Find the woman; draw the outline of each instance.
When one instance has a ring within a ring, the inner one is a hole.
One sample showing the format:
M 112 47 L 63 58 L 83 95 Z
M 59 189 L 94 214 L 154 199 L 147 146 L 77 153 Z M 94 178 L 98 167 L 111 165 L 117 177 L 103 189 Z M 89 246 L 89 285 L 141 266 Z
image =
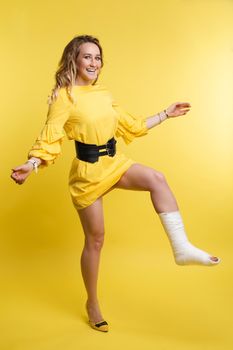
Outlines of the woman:
M 78 212 L 85 236 L 85 243 L 81 258 L 81 266 L 82 274 L 87 293 L 86 307 L 90 325 L 96 330 L 108 332 L 108 324 L 101 315 L 97 294 L 97 284 L 100 255 L 104 239 L 104 223 L 102 201 L 102 196 L 114 188 L 150 191 L 153 206 L 161 221 L 170 242 L 174 254 L 175 262 L 180 265 L 192 264 L 209 265 L 217 265 L 221 260 L 193 246 L 188 240 L 176 200 L 169 187 L 162 173 L 151 168 L 137 163 L 117 150 L 115 137 L 121 136 L 128 145 L 135 137 L 139 137 L 147 134 L 149 129 L 169 118 L 185 115 L 190 109 L 190 103 L 174 103 L 162 112 L 147 118 L 137 118 L 123 111 L 113 99 L 107 89 L 96 83 L 103 64 L 103 53 L 98 39 L 87 35 L 82 35 L 74 38 L 65 48 L 55 76 L 56 83 L 49 100 L 49 108 L 46 124 L 28 154 L 28 161 L 22 165 L 12 169 L 12 178 L 17 184 L 22 184 L 34 169 L 52 164 L 60 152 L 61 144 L 65 131 L 69 139 L 75 140 L 77 154 L 72 163 L 69 179 L 69 185 L 72 201 Z

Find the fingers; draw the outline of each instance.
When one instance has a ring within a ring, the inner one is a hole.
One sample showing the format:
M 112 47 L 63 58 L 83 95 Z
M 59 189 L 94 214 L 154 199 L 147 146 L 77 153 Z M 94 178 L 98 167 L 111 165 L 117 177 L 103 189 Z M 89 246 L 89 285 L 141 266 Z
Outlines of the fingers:
M 182 109 L 181 112 L 186 113 L 190 111 L 190 109 Z
M 186 107 L 190 108 L 191 106 L 191 104 L 187 102 L 177 102 L 176 105 L 178 107 L 185 108 Z
M 191 105 L 189 102 L 177 102 L 175 103 L 174 103 L 170 106 L 167 108 L 167 112 L 170 118 L 171 117 L 176 117 L 184 115 L 188 112 L 190 111 Z
M 26 163 L 28 164 L 25 164 L 12 168 L 12 172 L 11 177 L 17 184 L 22 184 L 24 183 L 26 179 L 30 174 L 33 170 L 33 165 L 32 167 L 31 163 Z
M 25 178 L 17 172 L 13 172 L 10 177 L 18 184 L 23 184 L 25 180 Z
M 19 180 L 18 175 L 16 173 L 12 173 L 10 177 L 17 183 Z
M 180 115 L 183 115 L 190 111 L 191 105 L 188 103 L 181 103 L 180 105 L 179 103 L 179 107 L 178 105 Z
M 186 102 L 180 102 L 176 104 L 176 109 L 177 107 L 179 111 L 179 115 L 183 115 L 190 111 L 191 106 L 190 103 Z

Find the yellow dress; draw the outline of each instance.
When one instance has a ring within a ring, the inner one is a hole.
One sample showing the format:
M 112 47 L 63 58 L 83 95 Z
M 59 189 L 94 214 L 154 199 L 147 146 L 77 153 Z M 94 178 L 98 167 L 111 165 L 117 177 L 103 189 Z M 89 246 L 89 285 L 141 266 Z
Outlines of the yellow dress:
M 45 161 L 41 167 L 51 165 L 61 152 L 61 146 L 65 133 L 70 140 L 76 140 L 84 143 L 100 145 L 104 144 L 113 137 L 122 137 L 127 145 L 136 137 L 142 136 L 148 133 L 148 129 L 146 125 L 146 117 L 137 118 L 122 110 L 112 97 L 108 90 L 100 84 L 80 86 L 73 86 L 72 91 L 76 101 L 72 103 L 67 95 L 65 88 L 60 89 L 58 97 L 49 108 L 46 122 L 40 134 L 33 145 L 28 154 L 28 158 L 35 156 Z M 129 158 L 119 151 L 117 146 L 116 156 L 112 157 L 107 155 L 99 157 L 98 161 L 94 163 L 87 162 L 74 158 L 71 167 L 69 175 L 69 187 L 72 200 L 75 207 L 79 210 L 88 206 L 112 187 L 135 161 Z

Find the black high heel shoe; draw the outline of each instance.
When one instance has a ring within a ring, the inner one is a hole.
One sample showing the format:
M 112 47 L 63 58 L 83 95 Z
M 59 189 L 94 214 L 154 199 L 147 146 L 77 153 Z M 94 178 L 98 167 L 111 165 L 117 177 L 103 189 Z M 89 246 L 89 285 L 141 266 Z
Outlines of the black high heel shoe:
M 92 328 L 99 331 L 103 332 L 107 332 L 109 331 L 108 324 L 105 320 L 97 322 L 98 323 L 95 323 L 89 320 L 89 323 Z
M 92 328 L 99 331 L 104 332 L 108 332 L 109 330 L 108 323 L 104 320 L 103 320 L 96 322 L 96 323 L 90 320 L 88 320 L 89 323 Z M 88 315 L 87 303 L 86 301 L 86 309 Z

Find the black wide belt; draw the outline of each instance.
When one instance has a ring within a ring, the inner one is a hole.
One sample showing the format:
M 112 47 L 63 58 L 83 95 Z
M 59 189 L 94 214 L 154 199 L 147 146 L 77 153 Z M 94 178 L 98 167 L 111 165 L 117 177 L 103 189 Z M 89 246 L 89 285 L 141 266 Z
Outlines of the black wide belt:
M 116 153 L 116 142 L 117 142 L 114 137 L 113 138 L 109 140 L 106 144 L 98 146 L 99 145 L 91 144 L 86 144 L 75 140 L 76 155 L 78 159 L 89 162 L 94 163 L 98 161 L 99 157 L 100 156 L 109 155 L 107 156 L 113 157 Z M 105 150 L 101 152 L 100 151 L 100 150 Z

